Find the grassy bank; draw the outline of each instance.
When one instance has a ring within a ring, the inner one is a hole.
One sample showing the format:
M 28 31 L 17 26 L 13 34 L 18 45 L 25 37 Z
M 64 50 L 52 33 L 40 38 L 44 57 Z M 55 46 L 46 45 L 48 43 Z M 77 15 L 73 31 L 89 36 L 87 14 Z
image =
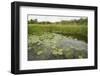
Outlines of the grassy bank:
M 33 34 L 36 35 L 40 35 L 44 33 L 45 32 L 49 32 L 54 33 L 61 34 L 65 36 L 70 36 L 77 39 L 82 40 L 86 42 L 87 42 L 87 31 L 88 33 L 87 29 L 88 29 L 86 25 L 77 25 L 73 24 L 75 25 L 71 25 L 57 24 L 28 24 L 28 33 L 29 35 Z

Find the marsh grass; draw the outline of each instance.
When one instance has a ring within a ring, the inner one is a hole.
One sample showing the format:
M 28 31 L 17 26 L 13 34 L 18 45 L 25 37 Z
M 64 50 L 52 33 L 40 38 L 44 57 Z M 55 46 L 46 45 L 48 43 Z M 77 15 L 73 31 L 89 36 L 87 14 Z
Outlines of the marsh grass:
M 71 25 L 57 24 L 28 24 L 28 33 L 29 35 L 33 34 L 36 35 L 40 35 L 44 33 L 45 32 L 55 33 L 64 35 L 65 36 L 70 36 L 77 39 L 82 40 L 86 42 L 88 42 L 87 39 L 88 39 L 87 36 L 88 30 L 87 32 L 88 27 L 85 25 Z

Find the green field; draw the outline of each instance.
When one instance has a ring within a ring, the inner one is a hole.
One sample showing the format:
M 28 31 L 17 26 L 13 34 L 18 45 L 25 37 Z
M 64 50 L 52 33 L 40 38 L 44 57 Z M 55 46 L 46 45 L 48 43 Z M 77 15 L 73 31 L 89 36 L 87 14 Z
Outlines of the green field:
M 45 32 L 49 32 L 54 33 L 61 34 L 65 36 L 70 36 L 74 38 L 76 38 L 80 40 L 82 40 L 86 42 L 87 42 L 87 34 L 88 30 L 87 32 L 88 27 L 85 25 L 69 25 L 55 24 L 29 24 L 28 27 L 28 33 L 29 35 L 33 34 L 36 35 L 34 34 L 39 35 L 40 35 L 44 33 Z

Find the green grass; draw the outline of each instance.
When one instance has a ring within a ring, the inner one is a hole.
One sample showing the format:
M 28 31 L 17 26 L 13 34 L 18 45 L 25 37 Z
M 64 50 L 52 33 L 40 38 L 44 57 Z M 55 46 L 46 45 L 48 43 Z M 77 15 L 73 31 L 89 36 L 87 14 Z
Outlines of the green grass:
M 29 35 L 33 34 L 36 35 L 40 35 L 44 33 L 44 32 L 48 32 L 61 34 L 65 36 L 70 36 L 77 39 L 82 40 L 86 42 L 87 42 L 87 31 L 88 33 L 87 29 L 88 29 L 86 25 L 74 25 L 76 24 L 72 25 L 66 25 L 62 24 L 64 25 L 60 24 L 28 24 L 28 33 Z

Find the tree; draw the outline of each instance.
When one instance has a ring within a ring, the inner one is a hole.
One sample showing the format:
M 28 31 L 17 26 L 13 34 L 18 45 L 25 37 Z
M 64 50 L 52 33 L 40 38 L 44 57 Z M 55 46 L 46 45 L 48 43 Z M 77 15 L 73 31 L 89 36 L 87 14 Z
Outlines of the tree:
M 37 19 L 33 19 L 35 20 L 31 19 L 28 21 L 28 25 L 29 24 L 37 23 L 38 22 Z

